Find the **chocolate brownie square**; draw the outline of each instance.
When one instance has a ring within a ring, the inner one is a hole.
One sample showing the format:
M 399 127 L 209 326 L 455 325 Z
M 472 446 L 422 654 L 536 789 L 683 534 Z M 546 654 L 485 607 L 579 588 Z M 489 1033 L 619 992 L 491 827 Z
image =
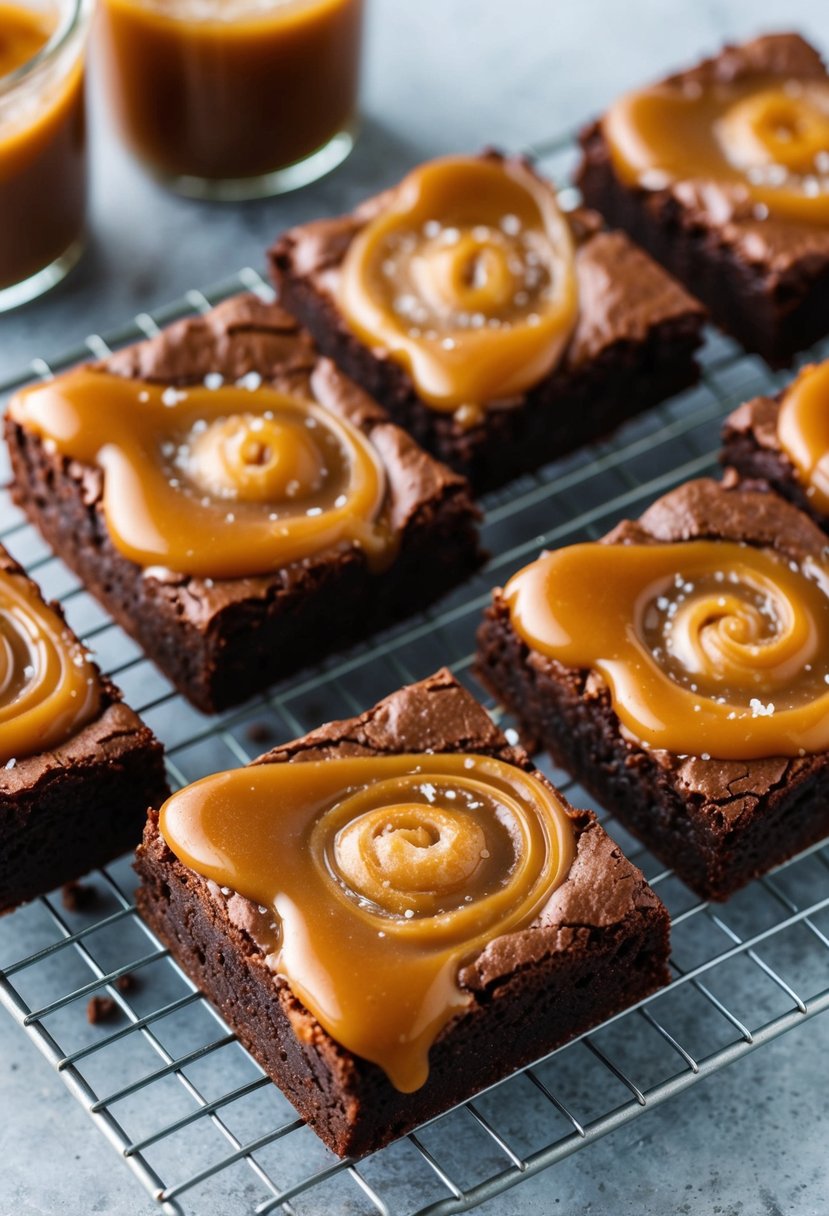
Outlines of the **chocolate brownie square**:
M 604 230 L 596 213 L 579 210 L 565 216 L 575 244 L 575 270 L 579 300 L 578 321 L 562 356 L 552 371 L 524 392 L 487 405 L 482 419 L 471 425 L 458 415 L 432 408 L 418 393 L 408 371 L 377 345 L 367 346 L 350 328 L 338 303 L 343 263 L 354 241 L 374 218 L 385 215 L 397 196 L 395 188 L 363 203 L 352 214 L 302 225 L 283 233 L 270 251 L 272 272 L 282 303 L 310 330 L 321 350 L 385 407 L 389 415 L 437 457 L 469 477 L 477 492 L 490 489 L 607 433 L 632 416 L 694 383 L 699 373 L 693 354 L 702 341 L 703 309 L 621 232 Z M 480 159 L 519 163 L 489 152 Z
M 56 551 L 125 630 L 133 636 L 178 689 L 202 711 L 213 712 L 243 701 L 269 684 L 429 604 L 476 569 L 483 559 L 477 536 L 478 515 L 465 480 L 429 456 L 370 399 L 315 350 L 310 339 L 282 309 L 250 294 L 227 300 L 205 316 L 178 321 L 155 338 L 124 349 L 94 367 L 101 372 L 181 389 L 216 378 L 231 383 L 254 380 L 291 395 L 316 402 L 335 417 L 347 420 L 366 436 L 382 469 L 386 487 L 381 514 L 397 547 L 393 559 L 382 571 L 371 570 L 362 546 L 341 544 L 282 566 L 271 573 L 245 577 L 208 578 L 143 568 L 117 550 L 108 531 L 102 505 L 104 482 L 101 469 L 63 456 L 31 430 L 7 417 L 6 430 L 14 475 L 12 495 Z
M 75 729 L 34 750 L 10 757 L 0 766 L 0 914 L 106 863 L 135 846 L 140 837 L 148 806 L 159 807 L 168 794 L 162 747 L 136 713 L 122 702 L 120 691 L 90 663 L 90 678 L 99 681 L 99 699 Z M 64 620 L 57 604 L 45 605 L 36 587 L 4 549 L 0 548 L 0 571 L 36 603 L 54 612 L 59 626 Z M 63 644 L 71 648 L 70 664 L 81 659 L 80 642 L 63 626 Z M 24 691 L 17 699 L 17 709 L 32 710 L 41 695 Z M 7 686 L 15 687 L 20 676 L 6 670 Z M 45 722 L 39 728 L 41 740 L 51 724 Z M 16 710 L 13 702 L 3 720 Z
M 270 965 L 259 935 L 273 914 L 182 865 L 159 832 L 158 814 L 151 814 L 135 865 L 142 881 L 136 898 L 140 913 L 318 1135 L 339 1155 L 360 1155 L 382 1146 L 667 983 L 668 914 L 639 871 L 627 861 L 590 812 L 574 810 L 560 799 L 574 836 L 575 854 L 566 875 L 528 928 L 498 935 L 462 966 L 457 979 L 467 1000 L 433 1041 L 427 1081 L 410 1093 L 399 1092 L 382 1069 L 336 1042 L 294 994 L 276 964 Z M 520 749 L 511 747 L 481 706 L 445 671 L 398 691 L 358 717 L 326 725 L 259 758 L 252 767 L 422 753 L 425 761 L 444 752 L 495 758 L 519 769 L 546 790 L 553 790 Z
M 571 667 L 528 646 L 518 632 L 503 591 L 497 588 L 478 633 L 477 675 L 518 721 L 523 741 L 530 749 L 542 747 L 700 896 L 721 901 L 744 884 L 829 834 L 829 754 L 759 755 L 755 748 L 746 759 L 717 759 L 704 752 L 676 754 L 658 746 L 642 744 L 622 725 L 611 701 L 608 682 L 595 670 Z M 797 567 L 823 559 L 825 537 L 804 514 L 769 490 L 704 479 L 687 483 L 655 502 L 637 521 L 623 521 L 603 540 L 602 545 L 666 545 L 702 540 L 723 540 L 774 552 Z M 751 713 L 772 717 L 776 708 L 760 682 Z M 728 592 L 728 573 L 717 579 Z M 742 730 L 752 731 L 751 716 Z
M 773 201 L 757 201 L 750 188 L 685 169 L 675 156 L 668 172 L 658 166 L 631 183 L 614 160 L 606 116 L 585 129 L 581 137 L 583 159 L 576 179 L 586 204 L 600 212 L 611 225 L 623 229 L 708 307 L 712 320 L 775 368 L 789 365 L 795 356 L 829 331 L 829 231 L 824 218 L 817 223 L 776 209 Z M 748 89 L 754 83 L 767 92 L 774 87 L 795 99 L 806 87 L 826 88 L 829 79 L 818 51 L 794 33 L 763 36 L 740 46 L 727 46 L 718 55 L 660 82 L 648 91 L 665 95 L 675 104 L 719 91 Z M 804 192 L 818 187 L 821 170 L 819 164 L 802 178 Z M 747 171 L 746 182 L 765 170 L 762 166 Z M 682 152 L 684 136 L 677 136 L 673 146 Z
M 822 498 L 816 494 L 810 477 L 803 477 L 794 464 L 782 441 L 779 426 L 781 410 L 789 388 L 772 397 L 760 396 L 742 404 L 728 416 L 723 424 L 721 462 L 747 481 L 765 483 L 809 515 L 825 532 L 829 532 L 829 516 Z M 814 369 L 819 372 L 824 364 Z

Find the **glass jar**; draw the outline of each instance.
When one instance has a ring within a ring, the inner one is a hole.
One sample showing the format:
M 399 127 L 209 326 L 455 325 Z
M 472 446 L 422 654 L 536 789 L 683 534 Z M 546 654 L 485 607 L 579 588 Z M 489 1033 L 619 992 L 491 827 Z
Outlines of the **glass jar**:
M 182 193 L 195 197 L 242 199 L 281 193 L 314 180 L 340 163 L 353 146 L 362 38 L 364 0 L 101 0 L 100 31 L 109 87 L 125 137 L 135 154 L 157 176 Z
M 85 50 L 93 0 L 17 0 L 0 4 L 0 312 L 15 307 L 39 295 L 62 279 L 82 252 L 87 196 L 87 169 L 84 76 Z

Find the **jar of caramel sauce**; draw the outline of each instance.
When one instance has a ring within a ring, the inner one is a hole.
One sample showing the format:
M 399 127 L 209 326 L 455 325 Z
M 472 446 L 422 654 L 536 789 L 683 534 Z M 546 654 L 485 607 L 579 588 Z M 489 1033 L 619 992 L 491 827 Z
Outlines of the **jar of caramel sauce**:
M 102 0 L 100 19 L 101 44 L 112 97 L 125 138 L 140 160 L 178 192 L 197 197 L 240 199 L 281 193 L 314 180 L 340 163 L 353 146 L 362 36 L 364 0 Z
M 86 205 L 87 171 L 84 90 L 84 57 L 93 0 L 0 0 L 0 311 L 20 305 L 55 285 L 77 261 L 82 248 Z

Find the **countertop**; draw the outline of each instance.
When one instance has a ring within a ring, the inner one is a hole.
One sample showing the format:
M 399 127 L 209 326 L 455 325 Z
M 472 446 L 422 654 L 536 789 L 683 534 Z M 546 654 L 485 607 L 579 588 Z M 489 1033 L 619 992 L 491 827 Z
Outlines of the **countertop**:
M 574 5 L 542 0 L 416 0 L 371 0 L 362 138 L 350 159 L 328 179 L 281 199 L 230 207 L 179 200 L 156 186 L 128 159 L 110 128 L 103 98 L 94 97 L 94 186 L 89 249 L 78 269 L 50 296 L 0 320 L 0 377 L 38 356 L 50 356 L 189 289 L 219 280 L 245 264 L 262 267 L 265 245 L 287 224 L 347 209 L 423 157 L 493 144 L 516 149 L 582 122 L 623 89 L 714 50 L 725 40 L 777 28 L 796 28 L 829 50 L 829 13 L 823 0 L 790 0 L 785 6 L 766 0 L 588 0 Z M 829 1209 L 829 1161 L 824 1096 L 829 1040 L 829 1017 L 818 1018 L 478 1210 L 515 1216 L 588 1213 L 592 1216 L 824 1216 Z M 137 1216 L 156 1210 L 25 1036 L 0 1012 L 0 1216 L 91 1213 Z M 233 1209 L 202 1202 L 197 1216 L 233 1216 Z

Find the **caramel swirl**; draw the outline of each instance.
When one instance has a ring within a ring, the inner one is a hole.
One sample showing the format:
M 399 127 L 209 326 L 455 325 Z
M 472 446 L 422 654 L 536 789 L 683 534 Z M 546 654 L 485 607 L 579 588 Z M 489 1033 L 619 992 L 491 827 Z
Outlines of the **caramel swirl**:
M 32 585 L 22 578 L 0 569 L 0 764 L 49 750 L 65 742 L 96 716 L 100 706 L 100 683 L 95 669 L 87 658 L 83 649 L 55 612 L 42 601 Z
M 551 188 L 520 162 L 457 156 L 429 162 L 410 174 L 398 189 L 393 203 L 362 230 L 352 243 L 342 266 L 340 304 L 348 324 L 367 345 L 381 348 L 406 368 L 419 394 L 434 410 L 465 411 L 524 392 L 548 374 L 560 359 L 577 319 L 577 294 L 572 236 Z
M 487 756 L 447 754 L 374 757 L 257 765 L 209 777 L 175 794 L 161 810 L 160 831 L 177 858 L 199 874 L 237 892 L 273 914 L 270 939 L 259 941 L 273 968 L 332 1037 L 355 1054 L 379 1064 L 399 1091 L 412 1092 L 428 1079 L 428 1052 L 438 1034 L 471 1000 L 458 983 L 459 968 L 495 937 L 529 926 L 567 875 L 574 853 L 573 833 L 566 813 L 549 785 L 513 766 Z
M 514 628 L 531 648 L 572 667 L 595 669 L 606 681 L 614 710 L 628 733 L 644 745 L 707 758 L 734 759 L 798 755 L 829 749 L 829 565 L 809 558 L 800 568 L 772 551 L 726 541 L 692 541 L 671 544 L 577 545 L 544 555 L 512 578 L 504 591 Z
M 385 475 L 377 454 L 360 430 L 316 403 L 262 387 L 251 389 L 236 385 L 175 389 L 84 369 L 24 390 L 13 399 L 9 410 L 14 421 L 38 434 L 64 456 L 101 467 L 104 477 L 102 505 L 110 537 L 120 553 L 143 567 L 163 567 L 182 574 L 226 578 L 264 574 L 334 546 L 356 543 L 375 567 L 388 560 L 392 539 L 380 516 L 385 494 Z
M 783 450 L 794 466 L 797 477 L 815 508 L 825 514 L 829 514 L 829 361 L 804 368 L 783 395 L 777 424 L 779 441 Z
M 818 225 L 829 221 L 829 83 L 760 75 L 728 84 L 702 86 L 695 82 L 665 83 L 628 94 L 615 103 L 604 119 L 604 130 L 617 174 L 627 185 L 659 189 L 681 181 L 715 182 L 728 189 L 737 203 L 746 200 L 754 204 L 757 219 L 769 214 Z

